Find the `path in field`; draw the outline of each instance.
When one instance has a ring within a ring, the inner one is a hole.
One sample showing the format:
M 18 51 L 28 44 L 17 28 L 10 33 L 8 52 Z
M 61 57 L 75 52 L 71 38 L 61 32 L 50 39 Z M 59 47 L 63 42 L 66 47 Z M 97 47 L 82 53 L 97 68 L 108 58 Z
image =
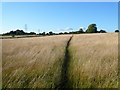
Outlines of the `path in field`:
M 60 83 L 57 87 L 56 85 L 57 90 L 59 88 L 67 88 L 72 87 L 72 83 L 69 81 L 68 76 L 68 71 L 70 59 L 70 56 L 68 48 L 69 48 L 70 42 L 71 41 L 73 36 L 71 36 L 67 43 L 66 48 L 64 60 L 61 71 L 61 78 Z

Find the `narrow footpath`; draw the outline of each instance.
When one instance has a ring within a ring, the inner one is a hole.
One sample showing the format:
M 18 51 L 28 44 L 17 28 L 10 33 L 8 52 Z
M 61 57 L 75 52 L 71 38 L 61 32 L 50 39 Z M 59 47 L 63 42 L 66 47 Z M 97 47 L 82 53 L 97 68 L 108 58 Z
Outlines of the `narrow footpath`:
M 72 41 L 73 36 L 71 36 L 67 43 L 65 53 L 65 55 L 62 67 L 61 72 L 61 78 L 60 83 L 57 87 L 56 85 L 56 89 L 63 88 L 71 88 L 72 87 L 72 83 L 69 81 L 68 76 L 68 71 L 70 59 L 69 48 L 68 50 L 70 43 L 71 39 Z

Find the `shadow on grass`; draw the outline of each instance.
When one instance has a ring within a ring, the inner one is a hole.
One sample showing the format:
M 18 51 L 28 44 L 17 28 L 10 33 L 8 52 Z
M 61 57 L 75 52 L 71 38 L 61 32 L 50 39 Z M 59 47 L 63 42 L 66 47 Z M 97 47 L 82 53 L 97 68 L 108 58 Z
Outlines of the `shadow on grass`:
M 55 89 L 56 87 L 56 89 L 63 88 L 72 88 L 72 84 L 69 80 L 68 76 L 68 72 L 70 59 L 70 54 L 68 49 L 70 44 L 70 42 L 73 36 L 71 36 L 67 43 L 66 48 L 65 55 L 62 67 L 61 72 L 61 79 L 59 85 L 56 85 Z

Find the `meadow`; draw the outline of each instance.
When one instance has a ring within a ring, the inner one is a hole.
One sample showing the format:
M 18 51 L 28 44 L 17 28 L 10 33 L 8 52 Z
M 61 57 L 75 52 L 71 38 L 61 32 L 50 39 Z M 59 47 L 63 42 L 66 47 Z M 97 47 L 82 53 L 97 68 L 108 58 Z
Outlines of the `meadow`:
M 11 39 L 7 39 L 3 40 L 3 64 L 2 62 L 3 69 L 2 67 L 3 73 L 3 78 L 2 76 L 3 82 L 3 88 L 28 88 L 26 87 L 33 88 L 54 88 L 56 83 L 58 83 L 60 78 L 61 66 L 61 65 L 63 61 L 66 43 L 70 37 L 68 34 L 68 36 L 64 36 L 60 35 L 62 36 L 50 36 L 33 38 L 29 38 Z
M 118 34 L 116 33 L 107 33 L 103 34 L 74 34 L 69 43 L 67 42 L 71 39 L 69 38 L 73 35 L 63 35 L 47 36 L 43 37 L 25 38 L 2 39 L 2 81 L 3 79 L 2 86 L 4 88 L 54 88 L 58 87 L 61 83 L 62 73 L 62 69 L 67 68 L 66 74 L 67 82 L 67 84 L 72 88 L 117 88 L 118 86 L 118 75 L 117 77 L 118 71 Z M 64 63 L 67 63 L 66 66 L 63 66 Z M 67 48 L 67 52 L 66 54 L 66 50 Z
M 72 83 L 72 86 L 70 87 L 81 88 L 117 88 L 118 86 L 118 34 L 116 33 L 108 33 L 106 34 L 94 34 L 78 35 L 74 35 L 74 37 L 71 42 L 69 49 L 71 57 L 69 68 L 71 70 L 67 71 L 69 72 L 69 78 Z

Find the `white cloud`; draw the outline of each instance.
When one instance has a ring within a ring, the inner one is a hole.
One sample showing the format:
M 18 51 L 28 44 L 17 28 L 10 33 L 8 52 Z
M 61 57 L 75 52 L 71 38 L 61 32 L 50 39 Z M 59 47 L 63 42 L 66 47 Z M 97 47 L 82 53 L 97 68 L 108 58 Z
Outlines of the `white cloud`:
M 73 28 L 69 27 L 68 27 L 63 30 L 73 30 Z
M 0 30 L 0 34 L 6 33 L 10 31 L 4 30 Z
M 69 31 L 74 29 L 70 27 L 67 27 L 63 29 L 59 29 L 63 31 Z

